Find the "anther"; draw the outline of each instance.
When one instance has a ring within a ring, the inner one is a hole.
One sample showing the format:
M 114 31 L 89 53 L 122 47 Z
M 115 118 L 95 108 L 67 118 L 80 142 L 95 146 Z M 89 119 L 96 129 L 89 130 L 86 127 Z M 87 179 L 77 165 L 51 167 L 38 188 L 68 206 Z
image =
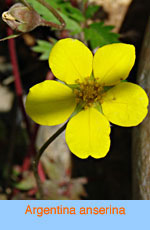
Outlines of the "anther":
M 84 108 L 85 109 L 91 106 L 92 106 L 93 103 L 100 102 L 101 104 L 102 97 L 104 93 L 103 91 L 103 87 L 96 81 L 96 79 L 85 78 L 83 82 L 81 83 L 79 79 L 75 82 L 79 84 L 79 89 L 75 89 L 74 92 L 76 96 L 76 101 L 77 103 L 82 102 L 84 102 L 85 105 Z

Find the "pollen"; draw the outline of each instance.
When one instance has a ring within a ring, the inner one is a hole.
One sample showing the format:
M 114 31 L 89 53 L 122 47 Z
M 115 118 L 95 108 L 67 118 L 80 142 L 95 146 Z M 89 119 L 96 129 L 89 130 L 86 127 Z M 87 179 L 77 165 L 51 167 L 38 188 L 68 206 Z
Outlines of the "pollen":
M 85 109 L 92 106 L 93 104 L 98 102 L 101 103 L 102 103 L 102 99 L 104 95 L 104 89 L 99 83 L 96 79 L 84 78 L 86 79 L 82 82 L 81 83 L 79 79 L 76 80 L 76 82 L 78 85 L 78 86 L 75 90 L 74 88 L 74 93 L 76 97 L 76 102 L 78 103 L 82 103 L 84 105 L 84 109 Z

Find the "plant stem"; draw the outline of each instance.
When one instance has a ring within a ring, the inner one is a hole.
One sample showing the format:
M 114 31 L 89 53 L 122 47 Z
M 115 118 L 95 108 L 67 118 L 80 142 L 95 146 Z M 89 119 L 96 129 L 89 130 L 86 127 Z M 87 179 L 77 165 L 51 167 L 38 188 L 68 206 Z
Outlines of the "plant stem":
M 33 168 L 34 174 L 37 184 L 37 185 L 39 192 L 39 199 L 43 198 L 43 193 L 41 181 L 38 173 L 38 167 L 40 159 L 43 153 L 50 144 L 64 131 L 68 122 L 66 122 L 63 126 L 54 133 L 42 146 L 37 153 L 34 160 L 33 161 Z
M 61 30 L 62 28 L 63 30 L 62 25 L 56 24 L 57 23 L 47 21 L 43 19 L 41 22 L 40 26 L 44 26 L 51 27 Z
M 25 111 L 25 109 L 23 101 L 23 91 L 22 87 L 20 74 L 17 57 L 15 44 L 15 40 L 13 39 L 9 39 L 8 42 L 9 51 L 10 55 L 11 62 L 13 70 L 14 80 L 15 85 L 15 89 L 19 104 L 19 107 L 22 113 L 23 118 L 25 122 L 27 133 L 29 137 L 31 140 L 28 152 L 29 153 L 27 157 L 24 160 L 22 168 L 23 171 L 28 169 L 30 165 L 30 159 L 31 155 L 36 155 L 35 145 L 36 135 L 37 137 L 38 126 L 36 131 L 36 126 L 35 128 L 35 132 L 32 134 L 30 125 L 29 120 Z M 45 175 L 43 170 L 41 166 L 39 169 L 40 178 L 44 181 Z M 8 27 L 7 30 L 7 32 L 8 36 L 13 34 L 13 33 L 12 29 Z M 6 0 L 6 4 L 9 6 L 12 5 L 13 1 L 11 0 Z
M 16 91 L 17 96 L 18 98 L 19 104 L 26 126 L 29 137 L 31 137 L 31 133 L 29 121 L 25 111 L 23 100 L 23 93 L 22 86 L 20 78 L 20 74 L 18 64 L 16 52 L 15 46 L 15 42 L 14 39 L 9 39 L 8 42 L 8 44 L 10 56 L 11 61 L 13 70 L 14 80 Z M 10 35 L 13 33 L 11 29 L 9 27 L 7 30 L 7 34 Z
M 51 26 L 61 30 L 64 29 L 65 25 L 66 27 L 66 24 L 64 20 L 59 14 L 51 5 L 46 2 L 44 1 L 46 0 L 37 0 L 38 2 L 44 6 L 58 19 L 61 24 L 61 25 L 56 24 L 52 22 L 48 22 L 44 20 L 43 21 L 44 25 Z

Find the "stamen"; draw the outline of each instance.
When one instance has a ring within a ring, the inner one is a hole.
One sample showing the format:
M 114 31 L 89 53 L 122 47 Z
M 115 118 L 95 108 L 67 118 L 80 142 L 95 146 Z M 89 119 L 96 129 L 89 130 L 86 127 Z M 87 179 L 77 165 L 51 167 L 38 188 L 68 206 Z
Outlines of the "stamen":
M 79 88 L 74 89 L 74 93 L 76 96 L 76 102 L 78 103 L 82 102 L 84 105 L 84 109 L 86 109 L 90 107 L 95 103 L 100 102 L 98 103 L 102 103 L 102 99 L 104 94 L 104 88 L 99 84 L 98 79 L 96 79 L 84 78 L 86 79 L 82 82 L 81 83 L 79 79 L 76 80 L 76 83 L 80 86 L 78 86 Z

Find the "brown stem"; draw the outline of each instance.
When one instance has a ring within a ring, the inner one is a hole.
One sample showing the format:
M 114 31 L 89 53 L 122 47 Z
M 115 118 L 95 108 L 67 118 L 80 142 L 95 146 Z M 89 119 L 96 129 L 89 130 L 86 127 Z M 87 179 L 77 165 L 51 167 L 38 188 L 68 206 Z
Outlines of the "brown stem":
M 59 25 L 55 23 L 51 22 L 47 22 L 46 20 L 43 20 L 44 25 L 43 23 L 43 25 L 54 27 L 61 30 L 65 28 L 66 24 L 64 20 L 54 8 L 49 4 L 43 0 L 37 0 L 38 2 L 44 6 L 58 19 L 61 24 L 62 25 Z
M 44 26 L 51 27 L 61 30 L 65 27 L 64 26 L 62 27 L 63 26 L 52 22 L 47 21 L 43 19 L 42 18 L 40 25 L 40 26 Z

